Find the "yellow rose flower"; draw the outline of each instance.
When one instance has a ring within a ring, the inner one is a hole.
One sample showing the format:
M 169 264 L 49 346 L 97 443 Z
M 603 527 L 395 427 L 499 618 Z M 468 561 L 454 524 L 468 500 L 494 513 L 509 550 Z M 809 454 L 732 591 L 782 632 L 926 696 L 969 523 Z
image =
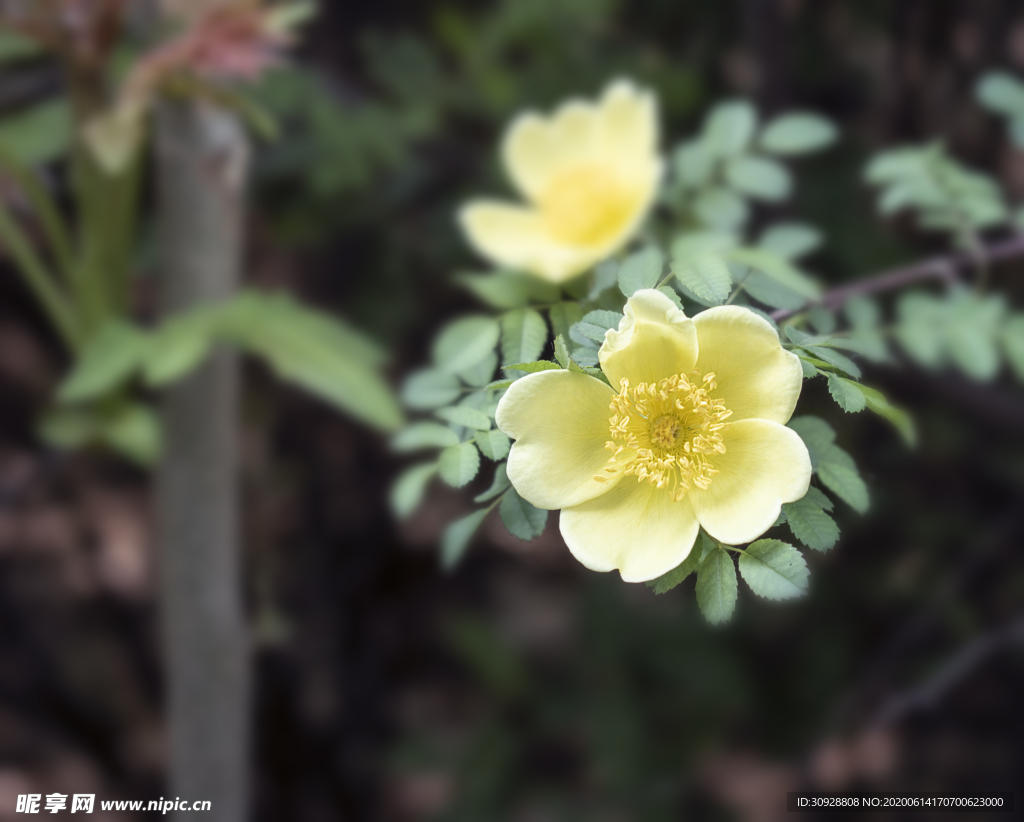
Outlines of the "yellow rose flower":
M 498 265 L 524 270 L 556 283 L 567 280 L 621 249 L 632 237 L 650 209 L 660 181 L 663 164 L 657 150 L 658 130 L 654 96 L 621 79 L 610 86 L 598 102 L 569 101 L 548 118 L 530 112 L 519 116 L 506 132 L 502 152 L 504 165 L 512 182 L 529 204 L 524 205 L 492 200 L 473 201 L 462 209 L 459 219 L 470 241 L 479 253 Z
M 742 306 L 713 307 L 690 319 L 658 290 L 640 290 L 629 299 L 618 330 L 608 330 L 598 357 L 611 386 L 584 373 L 556 369 L 528 375 L 510 385 L 497 410 L 498 428 L 516 440 L 507 461 L 508 476 L 519 494 L 538 508 L 562 509 L 559 528 L 571 552 L 583 565 L 598 572 L 618 569 L 626 582 L 655 579 L 680 564 L 690 552 L 700 527 L 726 545 L 753 542 L 776 521 L 783 503 L 801 499 L 808 490 L 812 463 L 801 437 L 785 426 L 795 408 L 804 379 L 798 358 L 781 347 L 777 333 L 768 322 Z

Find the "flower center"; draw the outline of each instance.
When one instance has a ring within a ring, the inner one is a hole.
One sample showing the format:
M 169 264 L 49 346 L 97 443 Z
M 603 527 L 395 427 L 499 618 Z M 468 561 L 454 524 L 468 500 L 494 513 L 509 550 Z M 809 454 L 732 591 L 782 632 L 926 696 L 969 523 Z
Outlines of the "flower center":
M 726 453 L 722 433 L 729 425 L 724 421 L 732 414 L 721 400 L 713 399 L 709 394 L 716 389 L 715 374 L 709 373 L 700 378 L 697 371 L 689 377 L 680 374 L 652 383 L 641 383 L 632 388 L 626 379 L 622 380 L 619 394 L 611 400 L 609 425 L 611 438 L 605 446 L 614 453 L 604 471 L 610 475 L 622 473 L 667 490 L 675 501 L 680 501 L 691 487 L 706 489 L 718 471 L 713 464 L 713 455 Z M 594 479 L 606 483 L 609 477 L 599 475 Z
M 599 244 L 618 232 L 632 211 L 629 193 L 616 178 L 598 164 L 591 164 L 567 170 L 555 176 L 537 200 L 547 230 L 556 238 L 568 243 L 583 245 Z

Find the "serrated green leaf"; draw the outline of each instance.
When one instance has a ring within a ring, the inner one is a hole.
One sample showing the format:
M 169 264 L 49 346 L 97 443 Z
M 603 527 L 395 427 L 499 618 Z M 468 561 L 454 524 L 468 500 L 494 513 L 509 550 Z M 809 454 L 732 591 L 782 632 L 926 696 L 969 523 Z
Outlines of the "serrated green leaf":
M 817 360 L 840 370 L 852 377 L 857 378 L 861 377 L 861 370 L 851 359 L 829 347 L 814 345 L 807 345 L 794 352 L 799 356 L 804 356 L 803 351 L 811 355 Z M 821 366 L 816 361 L 815 365 Z
M 912 417 L 905 410 L 891 405 L 885 396 L 878 390 L 870 387 L 858 384 L 858 388 L 864 396 L 868 409 L 892 423 L 908 445 L 914 447 L 917 442 L 916 428 Z
M 724 549 L 715 547 L 698 566 L 696 588 L 697 602 L 704 617 L 710 624 L 719 624 L 729 620 L 735 608 L 738 587 L 735 566 L 732 559 Z
M 946 322 L 946 306 L 933 295 L 921 292 L 912 292 L 902 295 L 897 302 L 897 325 L 894 333 L 904 351 L 918 364 L 931 369 L 940 367 L 944 361 L 944 329 Z
M 724 232 L 710 231 L 690 231 L 678 234 L 674 237 L 671 248 L 671 256 L 674 261 L 679 261 L 705 253 L 720 254 L 737 246 L 737 238 L 732 234 Z
M 497 368 L 498 362 L 498 356 L 496 352 L 492 352 L 475 365 L 468 369 L 459 372 L 458 378 L 470 386 L 478 388 L 482 388 L 491 382 Z
M 733 188 L 750 197 L 770 202 L 778 202 L 789 196 L 792 190 L 792 179 L 787 169 L 776 161 L 750 155 L 737 157 L 728 162 L 726 166 L 726 179 Z
M 817 376 L 822 373 L 819 369 L 805 358 L 800 358 L 800 362 L 803 372 L 804 379 L 810 379 Z
M 681 284 L 699 297 L 715 304 L 721 304 L 728 298 L 732 285 L 732 281 L 728 266 L 722 258 L 716 255 L 704 253 L 678 261 L 673 260 L 672 267 L 673 273 Z
M 491 506 L 474 512 L 452 523 L 445 529 L 441 541 L 441 565 L 444 570 L 450 571 L 460 562 L 466 551 L 472 538 L 491 509 Z
M 70 373 L 58 390 L 58 400 L 64 403 L 75 403 L 97 399 L 112 391 L 127 381 L 142 364 L 148 352 L 149 337 L 135 326 L 122 320 L 113 320 L 106 324 L 85 347 Z
M 408 517 L 419 507 L 430 479 L 438 472 L 438 466 L 436 462 L 412 467 L 404 471 L 393 484 L 389 496 L 389 503 L 394 516 L 400 520 Z
M 504 314 L 501 319 L 501 334 L 502 363 L 522 363 L 536 360 L 542 352 L 548 340 L 548 327 L 541 314 L 532 308 L 520 308 Z
M 668 297 L 675 305 L 679 310 L 683 310 L 683 304 L 679 293 L 675 289 L 668 285 L 658 287 L 656 290 Z
M 510 370 L 521 371 L 527 373 L 535 373 L 550 370 L 560 370 L 561 366 L 557 363 L 545 360 L 540 361 L 507 365 L 503 366 L 503 370 Z
M 819 305 L 811 307 L 807 315 L 809 323 L 818 334 L 830 334 L 836 330 L 837 324 L 835 316 L 827 309 L 824 306 Z
M 507 490 L 510 487 L 511 483 L 507 475 L 507 463 L 503 462 L 499 462 L 496 466 L 494 475 L 491 486 L 485 491 L 474 498 L 474 502 L 479 503 L 488 502 Z
M 849 454 L 834 444 L 829 444 L 820 450 L 817 455 L 816 472 L 822 483 L 853 508 L 860 513 L 865 513 L 869 506 L 869 497 L 867 487 L 861 478 L 855 463 Z
M 545 529 L 549 512 L 534 506 L 522 498 L 514 488 L 510 488 L 502 498 L 499 509 L 502 521 L 509 533 L 524 541 L 532 541 L 541 535 Z
M 866 400 L 864 395 L 856 384 L 834 374 L 828 374 L 828 386 L 830 394 L 845 412 L 856 413 L 864 409 L 866 405 Z
M 762 132 L 759 142 L 760 147 L 767 152 L 786 156 L 807 153 L 819 150 L 834 142 L 838 133 L 836 127 L 828 120 L 812 113 L 796 112 L 781 115 L 772 120 Z
M 459 440 L 458 436 L 449 428 L 436 423 L 423 421 L 414 423 L 401 431 L 391 440 L 391 448 L 400 454 L 427 448 L 442 448 L 458 444 Z
M 749 267 L 764 274 L 783 286 L 809 299 L 816 299 L 821 292 L 816 284 L 784 258 L 763 248 L 735 248 L 725 254 L 727 259 Z
M 809 494 L 802 499 L 782 506 L 787 522 L 795 537 L 806 546 L 818 551 L 826 551 L 833 548 L 839 537 L 839 529 L 835 522 Z
M 458 445 L 449 447 L 442 451 L 439 462 L 439 469 L 441 477 L 446 483 L 455 488 L 461 488 L 470 482 L 477 475 L 480 465 L 480 455 L 476 446 L 471 442 L 465 442 Z
M 454 374 L 471 368 L 493 352 L 498 342 L 500 334 L 499 322 L 491 317 L 479 316 L 471 316 L 454 321 L 443 330 L 435 342 L 433 348 L 434 363 L 439 370 Z
M 622 263 L 619 270 L 618 283 L 620 290 L 627 298 L 632 296 L 637 290 L 654 288 L 662 276 L 665 261 L 664 256 L 658 248 L 651 246 L 629 255 Z
M 833 444 L 836 436 L 834 429 L 822 418 L 814 416 L 803 416 L 790 419 L 788 426 L 798 434 L 804 442 L 808 449 L 811 457 L 812 466 L 816 471 L 822 455 L 826 453 L 827 448 Z
M 686 558 L 676 568 L 657 578 L 646 583 L 648 587 L 652 587 L 656 595 L 663 594 L 673 589 L 683 582 L 690 574 L 697 570 L 702 558 L 702 552 L 700 548 L 700 538 L 698 537 Z
M 816 250 L 821 244 L 823 239 L 820 231 L 816 227 L 794 222 L 777 223 L 767 228 L 760 236 L 757 243 L 758 247 L 765 249 L 787 260 L 796 260 Z
M 450 423 L 478 430 L 486 431 L 491 428 L 491 419 L 487 414 L 478 409 L 464 406 L 453 406 L 439 409 L 435 411 L 436 416 Z
M 557 361 L 561 368 L 565 369 L 569 368 L 571 360 L 568 347 L 563 336 L 559 335 L 556 339 L 554 345 L 554 353 Z
M 951 359 L 967 375 L 979 381 L 991 381 L 999 372 L 1001 363 L 998 333 L 1004 321 L 1006 310 L 1005 301 L 999 296 L 983 297 L 964 291 L 953 299 L 950 306 L 946 343 Z
M 819 489 L 811 485 L 803 498 L 827 512 L 831 512 L 834 508 L 834 504 L 832 500 Z
M 739 556 L 739 570 L 748 585 L 756 595 L 772 600 L 783 600 L 801 596 L 807 591 L 808 571 L 803 555 L 794 547 L 779 540 L 767 539 L 753 543 Z
M 762 272 L 750 270 L 743 281 L 743 288 L 750 297 L 759 302 L 772 308 L 794 311 L 803 307 L 807 302 L 807 298 L 795 291 L 782 285 Z
M 432 369 L 428 369 L 411 374 L 406 380 L 402 389 L 402 400 L 408 407 L 418 410 L 428 410 L 446 405 L 458 399 L 462 392 L 458 379 L 453 375 Z
M 492 430 L 479 434 L 475 439 L 478 447 L 485 457 L 494 461 L 499 461 L 505 459 L 508 455 L 510 450 L 511 444 L 509 437 L 499 430 Z
M 549 307 L 548 311 L 553 335 L 559 335 L 568 338 L 571 327 L 583 318 L 583 310 L 577 302 L 564 301 Z

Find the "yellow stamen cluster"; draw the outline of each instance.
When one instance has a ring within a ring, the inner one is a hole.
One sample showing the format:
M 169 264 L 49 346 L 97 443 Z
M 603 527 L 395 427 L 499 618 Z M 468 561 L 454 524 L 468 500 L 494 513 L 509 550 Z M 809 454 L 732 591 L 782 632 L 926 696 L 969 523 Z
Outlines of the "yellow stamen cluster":
M 668 490 L 675 501 L 680 501 L 691 487 L 706 489 L 718 471 L 713 466 L 712 455 L 726 453 L 722 433 L 729 425 L 724 421 L 732 414 L 721 401 L 709 396 L 717 388 L 713 372 L 700 377 L 696 371 L 689 378 L 681 373 L 654 383 L 641 383 L 632 388 L 626 379 L 621 380 L 620 393 L 611 401 L 610 438 L 605 447 L 614 453 L 604 471 L 612 476 L 620 472 Z M 596 481 L 607 482 L 609 477 L 595 476 Z

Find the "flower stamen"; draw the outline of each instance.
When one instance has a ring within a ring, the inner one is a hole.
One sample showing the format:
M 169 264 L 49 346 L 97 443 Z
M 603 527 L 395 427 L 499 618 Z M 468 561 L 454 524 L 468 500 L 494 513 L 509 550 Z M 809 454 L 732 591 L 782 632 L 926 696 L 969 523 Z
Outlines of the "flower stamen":
M 727 452 L 722 436 L 729 424 L 725 421 L 733 413 L 709 394 L 717 388 L 715 373 L 701 375 L 695 371 L 689 376 L 678 374 L 655 383 L 641 383 L 632 388 L 627 378 L 621 381 L 619 394 L 611 400 L 609 422 L 610 438 L 605 447 L 613 452 L 604 472 L 613 475 L 619 472 L 668 491 L 675 501 L 682 500 L 691 488 L 707 489 L 718 471 L 713 464 L 713 455 Z M 608 482 L 607 477 L 594 477 L 598 482 Z

